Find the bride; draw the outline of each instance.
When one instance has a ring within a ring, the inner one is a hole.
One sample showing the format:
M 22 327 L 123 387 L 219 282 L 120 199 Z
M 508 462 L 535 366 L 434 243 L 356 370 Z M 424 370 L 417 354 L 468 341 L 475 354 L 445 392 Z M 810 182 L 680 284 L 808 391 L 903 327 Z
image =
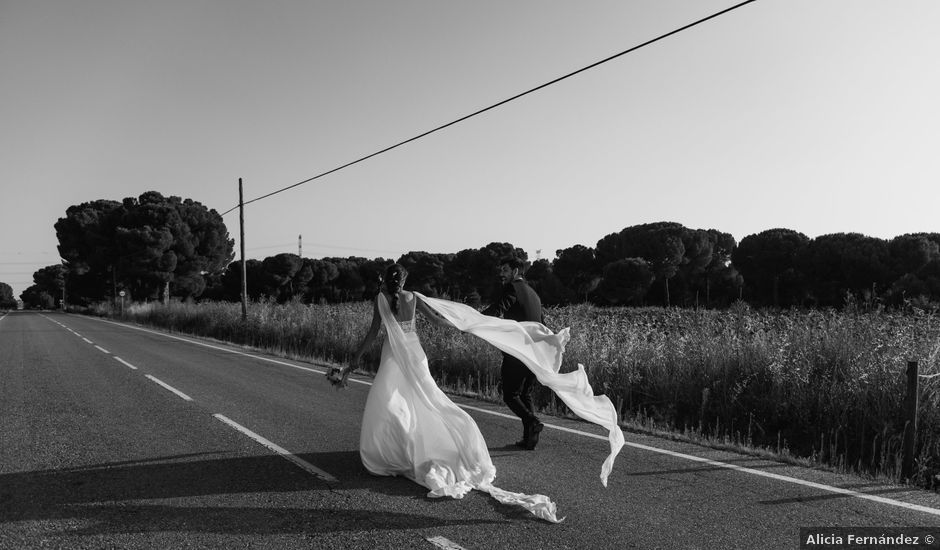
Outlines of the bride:
M 623 445 L 623 435 L 617 424 L 616 411 L 607 396 L 594 396 L 582 366 L 575 372 L 559 374 L 562 354 L 569 336 L 567 328 L 556 335 L 539 323 L 522 323 L 486 316 L 466 305 L 428 297 L 403 289 L 408 272 L 399 264 L 392 264 L 386 271 L 383 290 L 376 297 L 371 327 L 349 365 L 328 375 L 342 385 L 384 325 L 387 335 L 383 345 L 380 365 L 367 399 L 360 435 L 360 455 L 364 466 L 372 475 L 403 476 L 429 489 L 428 496 L 461 498 L 473 489 L 489 493 L 500 502 L 522 506 L 541 519 L 557 523 L 556 506 L 546 495 L 514 493 L 492 486 L 496 471 L 481 433 L 474 420 L 439 389 L 430 374 L 427 358 L 416 333 L 415 320 L 417 311 L 435 324 L 454 327 L 482 338 L 498 348 L 519 358 L 579 416 L 610 429 L 611 452 L 602 468 L 601 480 L 604 486 L 616 455 Z

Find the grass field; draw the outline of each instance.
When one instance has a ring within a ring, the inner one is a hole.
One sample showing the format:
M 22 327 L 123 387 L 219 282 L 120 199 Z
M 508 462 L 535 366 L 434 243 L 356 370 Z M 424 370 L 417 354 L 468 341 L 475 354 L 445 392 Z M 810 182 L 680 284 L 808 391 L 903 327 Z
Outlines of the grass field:
M 578 363 L 585 365 L 595 392 L 607 394 L 619 408 L 624 428 L 668 432 L 703 442 L 765 452 L 871 476 L 899 479 L 906 363 L 917 360 L 922 374 L 940 372 L 940 319 L 919 309 L 897 314 L 881 310 L 758 312 L 740 303 L 727 311 L 650 308 L 599 308 L 583 305 L 547 309 L 546 322 L 552 328 L 572 327 L 563 370 L 574 369 Z M 267 350 L 288 357 L 343 362 L 353 353 L 368 328 L 372 310 L 369 302 L 331 305 L 277 304 L 265 301 L 250 304 L 247 324 L 241 321 L 241 304 L 223 303 L 133 305 L 125 312 L 128 320 Z M 479 340 L 454 330 L 418 323 L 434 377 L 449 390 L 498 402 L 499 353 Z M 940 377 L 921 380 L 915 484 L 930 488 L 940 487 Z M 564 406 L 542 387 L 536 402 L 548 413 L 565 414 Z M 377 367 L 381 344 L 377 343 L 366 357 L 364 370 Z

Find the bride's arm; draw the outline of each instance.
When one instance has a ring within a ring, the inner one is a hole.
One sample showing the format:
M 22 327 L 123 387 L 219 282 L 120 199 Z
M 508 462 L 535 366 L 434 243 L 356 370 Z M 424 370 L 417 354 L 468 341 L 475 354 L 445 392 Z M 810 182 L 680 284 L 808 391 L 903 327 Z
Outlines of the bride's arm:
M 378 309 L 378 302 L 374 300 L 373 317 L 369 330 L 353 357 L 349 365 L 344 368 L 348 371 L 354 370 L 355 366 L 358 364 L 366 350 L 370 347 L 377 336 L 381 326 L 381 316 Z

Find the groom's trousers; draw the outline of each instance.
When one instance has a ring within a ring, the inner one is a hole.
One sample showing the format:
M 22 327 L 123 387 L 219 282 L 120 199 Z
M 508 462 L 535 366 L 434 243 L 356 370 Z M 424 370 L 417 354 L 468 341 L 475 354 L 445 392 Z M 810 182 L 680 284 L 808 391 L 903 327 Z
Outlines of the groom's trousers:
M 524 426 L 528 426 L 538 420 L 534 413 L 532 394 L 533 387 L 536 381 L 535 375 L 520 361 L 511 355 L 503 354 L 503 359 L 501 370 L 503 397 L 504 401 L 513 413 L 522 419 Z

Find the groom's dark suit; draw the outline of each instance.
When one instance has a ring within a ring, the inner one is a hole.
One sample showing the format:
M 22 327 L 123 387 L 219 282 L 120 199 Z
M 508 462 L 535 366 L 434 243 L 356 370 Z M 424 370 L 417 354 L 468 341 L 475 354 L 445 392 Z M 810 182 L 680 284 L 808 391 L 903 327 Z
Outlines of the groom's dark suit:
M 504 401 L 514 413 L 523 420 L 523 440 L 517 444 L 531 450 L 538 443 L 538 435 L 542 428 L 542 424 L 535 415 L 532 397 L 532 390 L 536 380 L 535 375 L 520 361 L 514 357 L 504 353 L 501 370 Z M 540 299 L 534 290 L 520 277 L 503 286 L 496 302 L 484 310 L 483 314 L 519 321 L 532 321 L 545 323 Z

